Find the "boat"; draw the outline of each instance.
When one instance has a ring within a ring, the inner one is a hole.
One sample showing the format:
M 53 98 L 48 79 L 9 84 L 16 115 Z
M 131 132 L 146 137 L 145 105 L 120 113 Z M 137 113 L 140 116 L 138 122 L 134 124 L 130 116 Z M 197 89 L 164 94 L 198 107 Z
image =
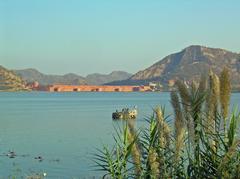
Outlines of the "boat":
M 116 110 L 116 111 L 112 113 L 112 119 L 136 119 L 137 115 L 137 109 L 135 106 L 134 109 L 130 110 L 129 108 L 124 108 L 120 111 Z

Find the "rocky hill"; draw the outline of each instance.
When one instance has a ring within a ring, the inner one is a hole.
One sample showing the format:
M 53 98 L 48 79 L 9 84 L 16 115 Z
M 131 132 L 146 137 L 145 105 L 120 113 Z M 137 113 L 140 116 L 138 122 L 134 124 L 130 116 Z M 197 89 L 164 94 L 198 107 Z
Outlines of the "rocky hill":
M 7 69 L 1 66 L 0 67 L 0 91 L 21 91 L 30 90 L 25 87 L 25 83 L 22 79 L 21 77 L 17 76 L 14 72 Z
M 25 69 L 23 70 L 15 70 L 15 73 L 22 77 L 22 78 L 28 82 L 38 81 L 41 85 L 59 84 L 72 85 L 81 85 L 85 84 L 94 85 L 98 85 L 118 80 L 124 80 L 129 78 L 129 77 L 133 75 L 126 72 L 119 71 L 115 71 L 109 74 L 105 75 L 106 74 L 102 74 L 94 73 L 96 74 L 91 74 L 85 77 L 80 76 L 76 74 L 71 73 L 63 75 L 47 75 L 40 72 L 35 69 Z
M 172 54 L 167 56 L 161 60 L 149 67 L 144 70 L 138 72 L 130 78 L 126 80 L 110 83 L 113 84 L 146 84 L 150 82 L 159 82 L 163 85 L 167 86 L 170 79 L 171 80 L 181 79 L 184 80 L 189 80 L 198 79 L 202 73 L 208 73 L 209 69 L 213 69 L 214 72 L 218 73 L 222 70 L 225 65 L 231 70 L 232 82 L 234 88 L 240 88 L 240 54 L 217 48 L 210 48 L 196 45 L 194 46 L 190 46 L 177 53 Z

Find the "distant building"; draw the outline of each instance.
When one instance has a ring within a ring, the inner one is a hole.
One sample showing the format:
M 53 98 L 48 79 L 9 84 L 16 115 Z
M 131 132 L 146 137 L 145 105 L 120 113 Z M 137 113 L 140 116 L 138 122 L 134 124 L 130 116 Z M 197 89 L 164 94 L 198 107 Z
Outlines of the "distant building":
M 54 92 L 138 92 L 153 91 L 151 87 L 149 86 L 104 86 L 86 85 L 50 85 L 49 87 L 48 85 L 47 91 Z
M 31 89 L 34 90 L 38 90 L 39 88 L 39 82 L 35 81 L 33 82 L 27 83 L 27 85 L 26 86 Z

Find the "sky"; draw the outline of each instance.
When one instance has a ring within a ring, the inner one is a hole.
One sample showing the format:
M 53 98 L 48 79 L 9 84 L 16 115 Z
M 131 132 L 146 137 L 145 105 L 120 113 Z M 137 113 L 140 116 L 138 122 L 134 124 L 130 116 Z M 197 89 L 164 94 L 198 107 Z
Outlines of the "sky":
M 240 52 L 240 0 L 194 0 L 0 0 L 0 64 L 11 69 L 16 69 L 35 68 L 44 73 L 51 74 L 63 74 L 71 72 L 79 74 L 83 76 L 92 73 L 109 73 L 115 70 L 123 70 L 131 73 L 135 73 L 148 67 L 168 55 L 179 51 L 190 45 L 201 45 L 210 47 L 223 48 L 235 52 Z

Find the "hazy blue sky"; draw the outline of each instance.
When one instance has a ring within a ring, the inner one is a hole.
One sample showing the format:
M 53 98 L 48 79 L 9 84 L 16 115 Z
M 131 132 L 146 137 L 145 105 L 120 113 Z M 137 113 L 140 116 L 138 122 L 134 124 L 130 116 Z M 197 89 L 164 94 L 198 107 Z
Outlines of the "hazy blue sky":
M 127 0 L 13 0 L 0 0 L 0 64 L 6 67 L 14 69 L 29 68 L 36 68 L 45 73 L 62 74 L 69 72 L 73 72 L 84 75 L 94 72 L 108 73 L 114 70 L 125 70 L 133 73 L 145 68 L 171 53 L 179 51 L 192 44 L 198 44 L 206 46 L 224 48 L 236 52 L 240 52 L 240 0 L 234 0 Z

